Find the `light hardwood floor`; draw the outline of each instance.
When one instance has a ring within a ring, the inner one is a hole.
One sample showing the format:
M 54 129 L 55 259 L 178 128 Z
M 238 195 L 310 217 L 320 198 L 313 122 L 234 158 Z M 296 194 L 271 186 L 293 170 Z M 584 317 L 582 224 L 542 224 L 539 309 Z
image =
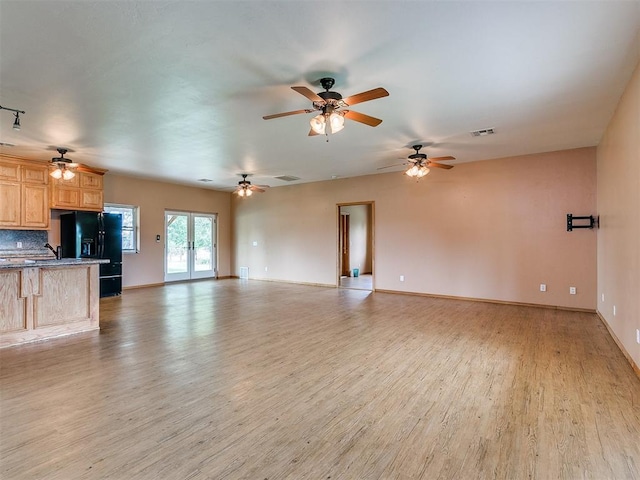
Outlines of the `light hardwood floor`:
M 126 291 L 122 297 L 101 299 L 101 334 L 84 334 L 0 351 L 0 479 L 260 479 L 640 479 L 640 381 L 595 314 L 255 281 L 218 280 Z

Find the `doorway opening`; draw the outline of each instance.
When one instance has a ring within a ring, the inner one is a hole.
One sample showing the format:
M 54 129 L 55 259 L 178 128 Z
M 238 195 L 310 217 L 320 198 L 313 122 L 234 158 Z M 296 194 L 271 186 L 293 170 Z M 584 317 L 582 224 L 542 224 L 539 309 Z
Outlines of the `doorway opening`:
M 217 273 L 217 253 L 216 249 L 217 225 L 217 216 L 213 214 L 196 213 L 192 212 L 165 211 L 165 282 L 215 277 Z
M 374 202 L 359 202 L 361 203 L 338 204 L 338 265 L 337 274 L 339 287 L 374 291 Z

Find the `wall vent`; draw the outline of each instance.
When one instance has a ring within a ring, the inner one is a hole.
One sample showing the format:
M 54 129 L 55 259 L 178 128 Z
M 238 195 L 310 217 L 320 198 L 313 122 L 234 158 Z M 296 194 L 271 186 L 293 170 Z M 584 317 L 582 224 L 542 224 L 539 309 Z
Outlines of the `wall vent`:
M 495 129 L 493 128 L 486 128 L 488 129 L 483 129 L 470 132 L 472 136 L 476 137 L 480 136 L 484 136 L 491 135 L 495 133 Z
M 239 278 L 242 279 L 248 279 L 249 277 L 249 267 L 240 267 L 240 271 Z
M 276 178 L 276 179 L 288 182 L 299 180 L 301 179 L 298 177 L 286 175 L 284 175 L 282 176 L 273 177 Z

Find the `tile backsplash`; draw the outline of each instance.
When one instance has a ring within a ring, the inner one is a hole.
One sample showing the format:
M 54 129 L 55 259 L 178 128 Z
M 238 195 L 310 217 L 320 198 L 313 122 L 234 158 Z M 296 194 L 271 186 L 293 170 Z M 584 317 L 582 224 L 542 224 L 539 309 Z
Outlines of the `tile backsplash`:
M 0 229 L 0 254 L 20 255 L 21 254 L 38 254 L 47 253 L 48 251 L 44 246 L 48 241 L 48 232 L 43 230 L 4 230 Z M 21 248 L 17 247 L 19 242 L 21 242 Z

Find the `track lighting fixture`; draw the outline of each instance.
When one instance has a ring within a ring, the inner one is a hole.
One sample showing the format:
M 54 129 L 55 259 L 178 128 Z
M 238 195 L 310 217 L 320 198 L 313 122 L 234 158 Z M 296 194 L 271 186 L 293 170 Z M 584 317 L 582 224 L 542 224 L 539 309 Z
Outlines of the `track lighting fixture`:
M 14 112 L 15 118 L 13 125 L 13 129 L 17 131 L 19 131 L 21 126 L 20 125 L 20 119 L 19 114 L 25 114 L 25 111 L 21 111 L 21 110 L 4 107 L 0 105 L 0 110 L 6 110 Z

